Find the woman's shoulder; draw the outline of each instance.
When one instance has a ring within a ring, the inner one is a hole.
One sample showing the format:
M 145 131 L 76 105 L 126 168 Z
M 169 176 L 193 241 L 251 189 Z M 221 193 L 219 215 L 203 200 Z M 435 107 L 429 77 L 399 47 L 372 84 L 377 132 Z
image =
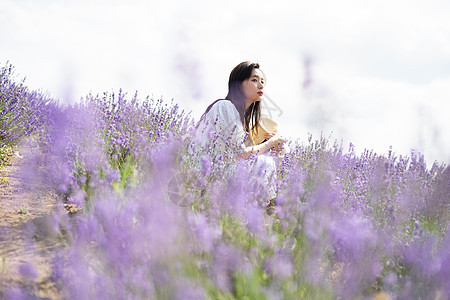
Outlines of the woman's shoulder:
M 226 99 L 219 99 L 214 103 L 213 107 L 234 107 L 234 105 L 230 100 Z
M 211 108 L 211 111 L 214 113 L 220 112 L 221 113 L 225 113 L 223 112 L 230 113 L 238 113 L 236 108 L 234 104 L 229 100 L 225 99 L 218 99 Z

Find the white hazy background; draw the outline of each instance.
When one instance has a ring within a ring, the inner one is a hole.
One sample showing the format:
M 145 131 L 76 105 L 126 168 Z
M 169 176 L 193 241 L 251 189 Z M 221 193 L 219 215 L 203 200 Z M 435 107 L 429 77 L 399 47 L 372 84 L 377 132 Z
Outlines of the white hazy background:
M 198 118 L 211 101 L 226 96 L 228 76 L 233 67 L 244 60 L 258 61 L 267 77 L 266 93 L 283 111 L 272 114 L 284 135 L 306 141 L 309 133 L 319 139 L 320 134 L 343 143 L 345 150 L 352 141 L 358 154 L 366 148 L 385 155 L 391 145 L 396 155 L 410 155 L 411 148 L 423 154 L 429 167 L 436 160 L 441 163 L 450 164 L 450 1 L 443 0 L 311 1 L 235 1 L 166 0 L 162 1 L 32 0 L 0 0 L 0 62 L 3 66 L 8 61 L 13 65 L 19 78 L 26 77 L 26 84 L 31 88 L 45 92 L 62 103 L 74 103 L 89 94 L 116 91 L 121 88 L 131 95 L 137 90 L 141 98 L 148 96 L 174 101 Z

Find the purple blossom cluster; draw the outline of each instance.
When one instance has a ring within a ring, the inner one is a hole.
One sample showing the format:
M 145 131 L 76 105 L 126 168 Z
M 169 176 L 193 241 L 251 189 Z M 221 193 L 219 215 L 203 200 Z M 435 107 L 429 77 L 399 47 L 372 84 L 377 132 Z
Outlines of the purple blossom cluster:
M 338 143 L 331 145 L 326 138 L 304 141 L 288 141 L 291 151 L 280 158 L 276 176 L 273 181 L 277 195 L 273 212 L 269 214 L 263 200 L 266 196 L 264 182 L 251 168 L 252 164 L 241 164 L 238 149 L 228 148 L 221 152 L 214 151 L 220 138 L 212 135 L 208 145 L 199 147 L 193 142 L 194 122 L 176 104 L 150 99 L 140 100 L 135 94 L 130 100 L 123 91 L 95 96 L 90 95 L 76 105 L 51 111 L 47 116 L 47 135 L 41 141 L 41 148 L 45 155 L 39 163 L 45 167 L 45 179 L 68 201 L 86 207 L 69 224 L 65 218 L 53 218 L 54 222 L 66 222 L 64 227 L 70 237 L 67 245 L 57 252 L 54 258 L 52 278 L 64 298 L 85 299 L 129 298 L 134 299 L 336 299 L 362 299 L 382 295 L 394 299 L 447 299 L 450 295 L 450 237 L 448 233 L 450 204 L 450 167 L 437 163 L 427 168 L 422 155 L 413 151 L 409 156 L 397 155 L 391 150 L 386 157 L 368 150 L 360 155 L 354 154 L 353 144 L 346 153 Z M 31 262 L 26 262 L 20 270 L 29 281 L 37 276 Z
M 122 194 L 104 187 L 92 200 L 92 209 L 73 232 L 74 237 L 65 271 L 58 279 L 70 286 L 65 292 L 72 297 L 107 298 L 118 296 L 137 298 L 178 298 L 187 299 L 224 298 L 363 298 L 382 293 L 394 298 L 445 298 L 450 292 L 448 283 L 449 245 L 448 233 L 449 168 L 435 164 L 428 170 L 422 159 L 414 153 L 409 158 L 390 154 L 386 157 L 367 151 L 358 157 L 350 150 L 346 155 L 337 144 L 330 147 L 324 138 L 306 145 L 291 142 L 292 151 L 281 160 L 276 180 L 278 195 L 274 214 L 269 215 L 258 200 L 261 195 L 261 185 L 248 169 L 238 166 L 235 172 L 223 172 L 212 180 L 209 176 L 217 166 L 204 157 L 201 169 L 193 169 L 181 183 L 189 186 L 197 184 L 197 190 L 185 188 L 191 199 L 188 206 L 175 205 L 168 197 L 167 183 L 184 168 L 180 156 L 191 155 L 191 149 L 173 139 L 164 143 L 163 149 L 151 157 L 140 183 Z
M 51 170 L 47 175 L 48 179 L 65 199 L 71 201 L 80 206 L 97 192 L 100 187 L 112 187 L 118 189 L 122 189 L 135 185 L 145 176 L 144 171 L 150 168 L 149 164 L 153 156 L 157 154 L 168 141 L 181 141 L 192 122 L 189 115 L 179 109 L 178 105 L 169 105 L 161 100 L 155 100 L 148 98 L 142 101 L 136 95 L 130 100 L 126 98 L 126 94 L 119 90 L 119 94 L 105 93 L 101 96 L 89 95 L 79 103 L 54 111 L 50 118 L 52 125 L 46 140 L 42 142 L 47 151 L 46 160 L 47 169 Z
M 395 298 L 433 298 L 450 293 L 447 273 L 449 253 L 448 230 L 450 191 L 450 168 L 436 163 L 428 170 L 422 157 L 413 151 L 411 157 L 395 156 L 390 152 L 386 158 L 366 150 L 361 156 L 355 156 L 352 144 L 348 154 L 342 154 L 342 147 L 328 147 L 326 139 L 322 139 L 305 147 L 295 147 L 289 158 L 289 170 L 282 170 L 284 174 L 278 209 L 283 232 L 290 236 L 296 236 L 307 244 L 301 250 L 309 249 L 307 256 L 302 258 L 307 277 L 313 282 L 330 287 L 334 293 L 347 298 L 359 298 L 383 291 Z M 429 263 L 435 264 L 430 270 Z M 428 255 L 426 261 L 421 257 Z
M 29 90 L 25 85 L 23 80 L 17 82 L 14 73 L 13 65 L 7 64 L 4 66 L 0 67 L 0 147 L 7 146 L 14 146 L 24 138 L 33 134 L 37 134 L 45 128 L 47 116 L 51 111 L 56 109 L 56 102 L 39 92 Z

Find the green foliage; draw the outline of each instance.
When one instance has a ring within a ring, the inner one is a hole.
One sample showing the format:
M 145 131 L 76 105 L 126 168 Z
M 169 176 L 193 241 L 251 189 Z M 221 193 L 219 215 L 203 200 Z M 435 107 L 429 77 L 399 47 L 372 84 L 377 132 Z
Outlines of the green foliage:
M 237 272 L 234 276 L 235 299 L 267 299 L 267 297 L 263 290 L 264 286 L 264 281 L 267 281 L 267 276 L 261 268 L 257 268 L 248 274 L 247 275 L 240 272 Z
M 9 162 L 13 153 L 13 149 L 12 146 L 8 145 L 1 145 L 0 148 L 0 169 L 6 166 Z
M 20 214 L 27 214 L 28 212 L 29 211 L 25 208 L 21 208 L 17 209 L 17 212 Z
M 115 190 L 121 192 L 127 187 L 135 187 L 138 183 L 140 178 L 137 170 L 136 163 L 135 159 L 130 155 L 125 158 L 125 160 L 120 162 L 117 168 L 119 171 L 120 176 L 118 181 L 113 182 L 113 186 Z
M 220 225 L 222 229 L 223 239 L 228 243 L 236 245 L 241 247 L 247 250 L 252 247 L 256 246 L 256 238 L 249 234 L 245 226 L 241 222 L 241 221 L 235 218 L 228 214 L 225 214 L 220 221 Z

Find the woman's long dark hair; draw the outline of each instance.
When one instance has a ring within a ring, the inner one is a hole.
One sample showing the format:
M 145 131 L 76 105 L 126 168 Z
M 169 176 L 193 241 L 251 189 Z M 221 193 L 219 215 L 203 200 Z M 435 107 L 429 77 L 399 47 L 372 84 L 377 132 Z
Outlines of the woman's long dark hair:
M 259 101 L 252 103 L 244 112 L 245 106 L 245 98 L 241 89 L 242 82 L 250 78 L 254 68 L 259 69 L 260 67 L 258 63 L 254 63 L 246 61 L 239 64 L 231 71 L 228 84 L 228 93 L 225 99 L 231 101 L 235 106 L 240 115 L 240 118 L 245 131 L 248 132 L 255 129 L 257 132 L 257 124 L 259 123 L 261 115 L 261 106 Z M 223 99 L 218 99 L 208 106 L 205 112 L 202 116 L 200 120 L 204 119 L 205 115 L 207 114 L 214 104 Z

